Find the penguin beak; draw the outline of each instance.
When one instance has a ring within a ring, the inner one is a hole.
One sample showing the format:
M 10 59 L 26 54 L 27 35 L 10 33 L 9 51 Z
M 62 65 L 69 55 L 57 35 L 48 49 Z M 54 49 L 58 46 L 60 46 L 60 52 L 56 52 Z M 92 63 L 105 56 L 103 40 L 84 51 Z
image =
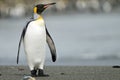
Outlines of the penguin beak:
M 44 7 L 45 9 L 51 5 L 57 4 L 55 3 L 47 3 L 49 4 L 45 4 Z

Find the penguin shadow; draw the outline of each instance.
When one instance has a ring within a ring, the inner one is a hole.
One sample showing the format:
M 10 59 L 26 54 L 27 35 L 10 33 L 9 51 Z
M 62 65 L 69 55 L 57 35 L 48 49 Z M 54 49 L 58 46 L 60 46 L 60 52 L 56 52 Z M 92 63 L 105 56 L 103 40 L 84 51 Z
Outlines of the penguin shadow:
M 25 78 L 34 78 L 45 77 L 50 77 L 50 75 L 48 76 L 33 76 L 35 77 L 31 76 L 31 75 L 28 69 L 18 67 L 17 69 L 17 73 L 14 74 L 15 76 L 22 77 L 24 78 L 23 80 L 25 79 L 26 80 Z M 31 80 L 32 79 L 30 79 L 30 80 Z

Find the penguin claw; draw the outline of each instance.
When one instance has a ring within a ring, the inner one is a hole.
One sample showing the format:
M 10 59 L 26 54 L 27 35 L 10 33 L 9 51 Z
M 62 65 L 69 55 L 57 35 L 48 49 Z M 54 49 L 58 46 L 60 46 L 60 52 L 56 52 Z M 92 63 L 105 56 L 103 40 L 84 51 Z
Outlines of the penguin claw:
M 49 77 L 49 75 L 48 74 L 44 74 L 44 71 L 41 69 L 39 69 L 38 72 L 38 77 Z
M 33 77 L 37 77 L 36 72 L 37 74 L 37 70 L 32 70 L 31 73 L 32 78 Z
M 36 74 L 37 72 L 37 70 L 32 70 L 31 72 L 31 76 L 34 77 L 49 77 L 49 75 L 48 74 L 44 74 L 44 71 L 41 69 L 38 70 L 38 75 Z

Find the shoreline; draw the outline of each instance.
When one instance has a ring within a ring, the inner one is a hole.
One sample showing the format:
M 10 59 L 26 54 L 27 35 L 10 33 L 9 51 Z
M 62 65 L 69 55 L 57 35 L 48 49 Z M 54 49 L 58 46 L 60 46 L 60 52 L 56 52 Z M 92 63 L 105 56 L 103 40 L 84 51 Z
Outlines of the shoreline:
M 36 80 L 119 80 L 120 78 L 120 68 L 112 68 L 112 66 L 45 66 L 44 71 L 45 69 L 45 73 L 51 75 L 48 77 L 36 77 Z M 28 66 L 6 66 L 2 65 L 1 67 L 0 65 L 0 80 L 22 80 L 25 74 L 26 75 L 30 75 L 30 72 Z

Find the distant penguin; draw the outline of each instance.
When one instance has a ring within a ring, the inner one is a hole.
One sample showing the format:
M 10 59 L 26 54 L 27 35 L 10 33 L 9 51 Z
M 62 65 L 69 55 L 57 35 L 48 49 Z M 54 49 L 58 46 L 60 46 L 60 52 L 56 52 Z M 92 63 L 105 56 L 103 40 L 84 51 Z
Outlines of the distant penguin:
M 23 40 L 24 49 L 26 54 L 28 65 L 30 69 L 31 73 L 31 76 L 33 77 L 40 76 L 38 77 L 43 76 L 50 76 L 46 74 L 45 75 L 43 70 L 44 66 L 45 56 L 46 46 L 46 42 L 47 42 L 51 52 L 52 57 L 52 61 L 55 62 L 56 60 L 56 49 L 53 41 L 46 27 L 43 17 L 42 18 L 41 14 L 45 9 L 51 5 L 57 4 L 55 3 L 50 3 L 48 4 L 39 4 L 35 6 L 33 12 L 34 10 L 34 19 L 28 22 L 26 26 L 23 30 L 21 36 L 18 48 L 17 61 L 17 65 L 19 61 L 19 56 L 20 48 L 22 40 Z

